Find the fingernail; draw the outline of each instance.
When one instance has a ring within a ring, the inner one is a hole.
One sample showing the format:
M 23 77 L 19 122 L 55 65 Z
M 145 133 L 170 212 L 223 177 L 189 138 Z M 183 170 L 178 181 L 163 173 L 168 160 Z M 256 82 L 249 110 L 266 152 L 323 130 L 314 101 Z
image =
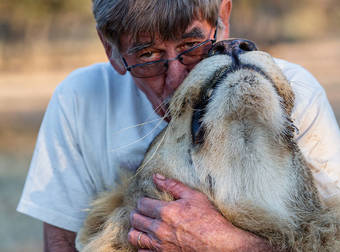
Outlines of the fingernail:
M 156 173 L 155 177 L 160 180 L 165 180 L 166 178 L 162 175 L 158 173 Z

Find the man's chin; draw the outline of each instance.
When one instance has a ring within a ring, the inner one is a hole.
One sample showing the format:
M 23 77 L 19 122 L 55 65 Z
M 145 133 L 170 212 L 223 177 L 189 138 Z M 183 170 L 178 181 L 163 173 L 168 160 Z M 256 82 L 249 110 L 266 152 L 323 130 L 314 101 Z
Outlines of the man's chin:
M 171 119 L 171 117 L 168 110 L 168 106 L 164 107 L 166 106 L 162 106 L 160 107 L 156 110 L 155 111 L 164 121 L 169 122 Z
M 170 114 L 169 116 L 163 117 L 163 120 L 167 122 L 168 123 L 169 123 L 171 119 Z
M 163 100 L 163 101 L 161 105 L 160 105 L 156 108 L 154 108 L 155 112 L 167 122 L 169 122 L 171 118 L 169 111 L 169 107 L 171 98 L 173 96 L 170 96 Z

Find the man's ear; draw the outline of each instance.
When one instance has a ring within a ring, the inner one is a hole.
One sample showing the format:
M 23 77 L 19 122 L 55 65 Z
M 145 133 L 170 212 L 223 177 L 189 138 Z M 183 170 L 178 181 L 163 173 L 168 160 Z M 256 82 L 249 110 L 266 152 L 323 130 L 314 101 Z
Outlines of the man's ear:
M 112 52 L 114 49 L 111 44 L 107 41 L 99 29 L 97 27 L 97 33 L 104 47 L 105 51 L 106 54 L 111 64 L 116 71 L 122 75 L 126 73 L 126 68 L 125 68 L 121 59 L 117 59 L 112 57 Z
M 219 37 L 219 40 L 221 40 L 229 38 L 230 26 L 230 21 L 229 23 L 232 7 L 232 1 L 230 0 L 222 0 L 221 3 L 219 10 L 219 17 L 222 22 L 224 26 L 224 28 L 222 32 Z

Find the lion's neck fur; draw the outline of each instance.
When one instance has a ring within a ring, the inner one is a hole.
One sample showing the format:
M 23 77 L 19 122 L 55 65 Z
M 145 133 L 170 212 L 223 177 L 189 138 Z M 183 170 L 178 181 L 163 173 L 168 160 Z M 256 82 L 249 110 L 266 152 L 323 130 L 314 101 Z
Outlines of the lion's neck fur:
M 148 152 L 145 161 L 156 151 L 154 158 L 158 161 L 155 165 L 159 166 L 161 160 L 166 169 L 162 169 L 169 173 L 165 175 L 178 179 L 185 183 L 206 193 L 217 206 L 221 205 L 236 208 L 242 205 L 251 209 L 266 209 L 267 213 L 278 218 L 292 221 L 291 211 L 288 210 L 286 202 L 290 200 L 289 195 L 290 188 L 295 188 L 296 179 L 292 176 L 294 172 L 290 168 L 293 157 L 283 144 L 281 149 L 277 149 L 277 137 L 268 133 L 268 130 L 258 125 L 251 125 L 244 121 L 229 121 L 228 126 L 224 126 L 225 131 L 211 131 L 208 139 L 213 139 L 213 143 L 208 141 L 197 151 L 186 144 L 191 142 L 190 135 L 173 136 L 179 127 L 189 127 L 190 119 L 180 125 L 171 125 L 158 137 L 159 139 Z M 151 161 L 145 168 L 151 172 L 160 168 L 153 165 Z M 162 140 L 163 142 L 157 149 L 157 143 Z M 246 138 L 244 132 L 247 131 Z

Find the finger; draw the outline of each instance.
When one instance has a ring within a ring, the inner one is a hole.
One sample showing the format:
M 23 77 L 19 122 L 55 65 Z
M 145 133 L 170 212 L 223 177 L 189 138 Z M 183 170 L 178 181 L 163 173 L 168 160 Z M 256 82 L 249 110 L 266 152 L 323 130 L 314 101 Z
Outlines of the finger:
M 161 212 L 162 208 L 166 206 L 168 203 L 163 201 L 147 198 L 143 197 L 145 198 L 140 198 L 137 203 L 137 211 L 143 215 L 148 217 L 160 219 L 161 217 Z
M 150 251 L 147 249 L 152 249 L 156 248 L 157 245 L 155 240 L 151 239 L 148 235 L 142 232 L 135 229 L 131 229 L 128 234 L 128 241 L 134 246 L 140 249 L 145 249 L 145 251 Z
M 137 229 L 146 233 L 153 235 L 157 232 L 157 230 L 160 225 L 160 221 L 156 220 L 158 219 L 153 219 L 142 215 L 134 211 L 130 213 L 130 222 L 133 228 Z
M 169 193 L 174 196 L 175 199 L 190 199 L 197 195 L 197 191 L 191 188 L 176 180 L 172 179 L 165 178 L 165 177 L 159 174 L 155 174 L 157 175 L 153 175 L 153 180 L 157 187 L 161 190 Z

